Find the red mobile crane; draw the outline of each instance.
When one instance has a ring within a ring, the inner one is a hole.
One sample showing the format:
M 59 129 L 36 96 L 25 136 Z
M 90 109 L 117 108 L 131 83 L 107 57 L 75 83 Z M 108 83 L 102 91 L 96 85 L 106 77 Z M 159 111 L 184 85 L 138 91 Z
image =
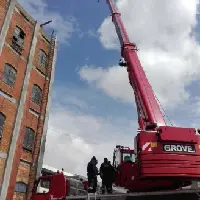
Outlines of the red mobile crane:
M 119 13 L 116 8 L 112 0 L 107 0 L 111 12 L 112 18 L 121 46 L 121 53 L 122 59 L 120 65 L 127 68 L 130 83 L 134 91 L 138 114 L 138 122 L 139 124 L 138 133 L 135 138 L 135 151 L 118 145 L 114 151 L 113 158 L 113 163 L 117 171 L 115 179 L 115 184 L 130 189 L 130 192 L 136 192 L 136 193 L 108 195 L 97 195 L 98 198 L 107 200 L 116 199 L 123 200 L 128 199 L 147 200 L 163 200 L 171 198 L 178 198 L 184 200 L 195 200 L 199 199 L 200 190 L 195 190 L 191 189 L 187 190 L 155 191 L 161 189 L 174 189 L 183 186 L 190 185 L 192 180 L 198 180 L 200 177 L 200 151 L 199 138 L 200 130 L 196 130 L 192 128 L 173 127 L 167 126 L 152 89 L 146 77 L 137 55 L 137 48 L 135 44 L 130 42 Z M 67 195 L 66 180 L 62 174 L 50 177 L 40 177 L 36 183 L 32 198 L 33 200 L 58 199 L 96 199 L 96 196 L 89 197 L 87 195 L 71 197 Z M 48 193 L 41 194 L 37 195 L 38 182 L 42 181 L 47 178 L 49 181 Z M 130 163 L 124 159 L 128 155 Z
M 167 126 L 162 113 L 154 95 L 152 88 L 148 81 L 137 55 L 137 48 L 135 44 L 130 42 L 119 13 L 116 8 L 112 0 L 107 0 L 115 27 L 121 46 L 121 55 L 123 59 L 120 63 L 121 67 L 126 65 L 130 83 L 134 91 L 138 114 L 138 120 L 139 126 L 138 133 L 135 138 L 135 150 L 137 167 L 139 171 L 138 179 L 149 180 L 157 180 L 161 179 L 172 180 L 178 180 L 181 184 L 186 181 L 200 178 L 200 148 L 199 144 L 200 140 L 200 131 L 193 128 L 187 128 Z

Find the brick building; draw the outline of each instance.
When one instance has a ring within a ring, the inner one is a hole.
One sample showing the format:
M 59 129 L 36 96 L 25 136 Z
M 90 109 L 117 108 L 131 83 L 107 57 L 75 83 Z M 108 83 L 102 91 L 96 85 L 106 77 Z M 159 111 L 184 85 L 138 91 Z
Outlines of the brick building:
M 14 0 L 0 0 L 0 200 L 21 199 L 27 199 L 30 195 L 35 177 L 39 175 L 41 170 L 44 152 L 48 120 L 48 113 L 53 80 L 55 67 L 56 51 L 56 40 L 54 34 L 47 36 L 44 32 L 41 25 L 37 22 Z

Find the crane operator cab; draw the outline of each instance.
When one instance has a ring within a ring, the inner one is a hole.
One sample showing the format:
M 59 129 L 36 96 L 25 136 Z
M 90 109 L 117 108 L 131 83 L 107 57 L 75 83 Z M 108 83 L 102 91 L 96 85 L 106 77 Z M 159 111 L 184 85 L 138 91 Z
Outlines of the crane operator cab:
M 128 188 L 129 183 L 130 184 L 132 177 L 136 175 L 137 171 L 135 164 L 135 154 L 133 149 L 132 151 L 129 147 L 125 147 L 118 145 L 117 145 L 114 151 L 113 156 L 113 167 L 114 167 L 116 172 L 115 177 L 115 185 L 118 186 Z

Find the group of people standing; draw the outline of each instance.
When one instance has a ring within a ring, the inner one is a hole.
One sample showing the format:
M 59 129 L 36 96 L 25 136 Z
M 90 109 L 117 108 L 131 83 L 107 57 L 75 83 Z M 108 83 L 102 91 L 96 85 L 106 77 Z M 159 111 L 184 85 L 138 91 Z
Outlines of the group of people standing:
M 102 193 L 104 194 L 106 189 L 107 193 L 112 193 L 112 184 L 114 180 L 114 175 L 115 171 L 114 168 L 108 160 L 107 158 L 104 158 L 104 162 L 101 165 L 99 171 L 97 167 L 98 161 L 94 155 L 91 160 L 88 164 L 87 166 L 88 184 L 88 192 L 90 192 L 95 193 L 97 189 L 97 177 L 99 174 L 102 180 Z

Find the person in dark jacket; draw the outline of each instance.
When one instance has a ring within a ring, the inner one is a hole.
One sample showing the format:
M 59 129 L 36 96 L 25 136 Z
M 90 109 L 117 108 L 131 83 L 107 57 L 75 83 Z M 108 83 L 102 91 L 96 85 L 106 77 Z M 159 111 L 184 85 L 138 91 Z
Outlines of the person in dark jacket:
M 94 155 L 89 163 L 88 162 L 87 168 L 88 184 L 88 192 L 90 192 L 95 193 L 97 188 L 97 182 L 98 168 L 96 166 L 98 162 L 95 156 Z
M 115 169 L 109 160 L 108 162 L 110 166 L 112 177 L 112 183 L 114 183 L 115 179 L 115 174 L 116 170 Z M 112 186 L 112 185 L 111 184 L 111 186 Z
M 109 162 L 107 158 L 104 158 L 104 162 L 101 164 L 100 171 L 100 176 L 102 180 L 102 194 L 106 193 L 105 192 L 105 188 L 107 191 L 107 193 L 112 193 L 112 186 L 114 174 L 114 169 L 110 162 Z

